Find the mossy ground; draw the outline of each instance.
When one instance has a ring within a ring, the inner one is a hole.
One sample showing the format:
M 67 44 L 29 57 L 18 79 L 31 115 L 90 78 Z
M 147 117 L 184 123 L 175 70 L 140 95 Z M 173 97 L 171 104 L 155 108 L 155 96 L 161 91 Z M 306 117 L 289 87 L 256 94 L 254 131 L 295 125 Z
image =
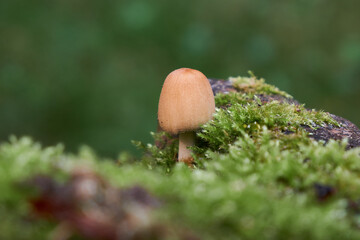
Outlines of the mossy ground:
M 0 149 L 0 239 L 46 239 L 54 228 L 55 224 L 35 217 L 31 214 L 27 200 L 36 193 L 30 189 L 24 189 L 19 183 L 36 174 L 49 174 L 60 181 L 65 181 L 71 170 L 79 166 L 86 166 L 95 170 L 115 186 L 121 187 L 130 186 L 135 184 L 143 186 L 165 203 L 155 212 L 159 222 L 165 221 L 191 230 L 202 239 L 360 239 L 360 208 L 357 203 L 360 198 L 360 149 L 356 148 L 346 151 L 346 141 L 338 142 L 331 140 L 326 144 L 312 140 L 301 126 L 306 125 L 315 128 L 324 124 L 338 125 L 327 113 L 313 110 L 309 111 L 304 106 L 275 101 L 263 104 L 256 94 L 276 94 L 289 98 L 288 94 L 251 76 L 247 78 L 234 78 L 234 86 L 242 89 L 242 93 L 221 94 L 216 96 L 217 110 L 212 121 L 204 125 L 197 133 L 197 145 L 193 147 L 194 165 L 190 168 L 183 164 L 175 162 L 177 151 L 177 141 L 168 141 L 160 148 L 153 144 L 135 143 L 146 151 L 140 160 L 122 153 L 116 161 L 98 158 L 89 148 L 83 148 L 75 155 L 64 153 L 61 145 L 44 149 L 38 144 L 27 138 L 11 138 L 10 143 L 2 143 Z M 154 133 L 154 138 L 158 141 L 163 141 L 165 133 Z

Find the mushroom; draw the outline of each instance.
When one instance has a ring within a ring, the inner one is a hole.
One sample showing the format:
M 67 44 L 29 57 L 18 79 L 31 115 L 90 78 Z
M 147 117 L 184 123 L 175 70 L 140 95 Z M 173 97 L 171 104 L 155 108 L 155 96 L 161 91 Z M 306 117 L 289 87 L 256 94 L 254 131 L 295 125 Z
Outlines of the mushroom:
M 197 70 L 186 68 L 180 68 L 170 73 L 166 78 L 161 91 L 158 108 L 158 118 L 160 127 L 165 131 L 174 134 L 179 134 L 179 147 L 178 160 L 181 162 L 186 162 L 188 163 L 192 161 L 191 152 L 188 147 L 193 146 L 195 141 L 195 130 L 199 128 L 199 126 L 209 121 L 215 111 L 215 104 L 213 92 L 210 84 L 207 78 L 204 74 Z

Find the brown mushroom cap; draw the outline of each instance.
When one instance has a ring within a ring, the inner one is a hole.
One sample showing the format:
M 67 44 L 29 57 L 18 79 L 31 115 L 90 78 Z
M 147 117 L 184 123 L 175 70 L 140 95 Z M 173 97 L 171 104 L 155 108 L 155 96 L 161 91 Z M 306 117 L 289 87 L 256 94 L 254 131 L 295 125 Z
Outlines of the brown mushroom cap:
M 215 103 L 212 89 L 206 76 L 199 71 L 187 68 L 181 68 L 170 73 L 165 80 L 160 96 L 158 108 L 158 118 L 160 126 L 162 129 L 170 133 L 176 134 L 180 132 L 196 130 L 200 125 L 209 121 L 212 117 L 212 115 L 215 111 Z

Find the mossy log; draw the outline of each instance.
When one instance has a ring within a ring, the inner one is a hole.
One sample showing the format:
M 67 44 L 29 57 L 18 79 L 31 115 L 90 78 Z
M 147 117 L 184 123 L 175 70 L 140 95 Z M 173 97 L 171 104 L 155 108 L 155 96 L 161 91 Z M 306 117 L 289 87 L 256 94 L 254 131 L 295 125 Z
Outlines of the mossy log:
M 360 129 L 354 124 L 348 120 L 330 113 L 330 116 L 340 124 L 337 128 L 330 124 L 325 124 L 325 126 L 319 126 L 318 128 L 314 129 L 306 125 L 301 126 L 308 132 L 310 137 L 316 140 L 322 140 L 328 142 L 330 139 L 339 140 L 346 138 L 348 139 L 348 148 L 360 147 Z M 240 92 L 243 90 L 236 89 L 231 81 L 227 80 L 209 79 L 209 81 L 212 87 L 214 94 L 215 95 L 219 93 Z M 296 105 L 300 105 L 299 102 L 291 98 L 281 95 L 274 95 L 260 94 L 257 95 L 260 99 L 262 103 L 265 103 L 273 101 L 285 102 L 292 103 Z
M 314 127 L 303 124 L 300 126 L 307 131 L 309 137 L 318 141 L 322 141 L 327 142 L 331 139 L 340 141 L 345 138 L 348 140 L 347 150 L 348 149 L 360 146 L 360 129 L 354 124 L 348 120 L 339 116 L 329 113 L 332 118 L 339 123 L 339 126 L 335 126 L 331 124 L 326 123 L 323 125 Z M 221 94 L 227 94 L 232 92 L 247 93 L 246 89 L 236 88 L 231 80 L 215 79 L 209 79 L 214 95 Z M 268 103 L 273 101 L 284 102 L 297 105 L 301 105 L 298 101 L 287 95 L 279 94 L 273 94 L 261 93 L 259 94 L 255 94 L 261 101 L 263 104 Z M 158 131 L 162 131 L 160 127 L 158 127 Z M 287 134 L 291 134 L 290 130 Z M 307 109 L 310 111 L 312 109 Z M 156 144 L 159 146 L 159 143 Z

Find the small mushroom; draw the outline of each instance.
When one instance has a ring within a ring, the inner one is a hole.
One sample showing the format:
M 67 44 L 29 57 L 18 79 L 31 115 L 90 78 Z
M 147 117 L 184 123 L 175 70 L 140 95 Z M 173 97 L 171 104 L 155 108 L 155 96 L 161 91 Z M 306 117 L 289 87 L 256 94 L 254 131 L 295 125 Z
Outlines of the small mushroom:
M 165 131 L 174 134 L 179 134 L 179 147 L 178 160 L 182 162 L 192 162 L 191 151 L 187 148 L 194 145 L 195 137 L 194 131 L 200 127 L 199 126 L 209 121 L 215 111 L 215 104 L 213 92 L 210 84 L 206 76 L 199 71 L 187 68 L 180 68 L 170 73 L 165 80 L 160 96 L 158 108 L 158 118 L 160 127 Z

